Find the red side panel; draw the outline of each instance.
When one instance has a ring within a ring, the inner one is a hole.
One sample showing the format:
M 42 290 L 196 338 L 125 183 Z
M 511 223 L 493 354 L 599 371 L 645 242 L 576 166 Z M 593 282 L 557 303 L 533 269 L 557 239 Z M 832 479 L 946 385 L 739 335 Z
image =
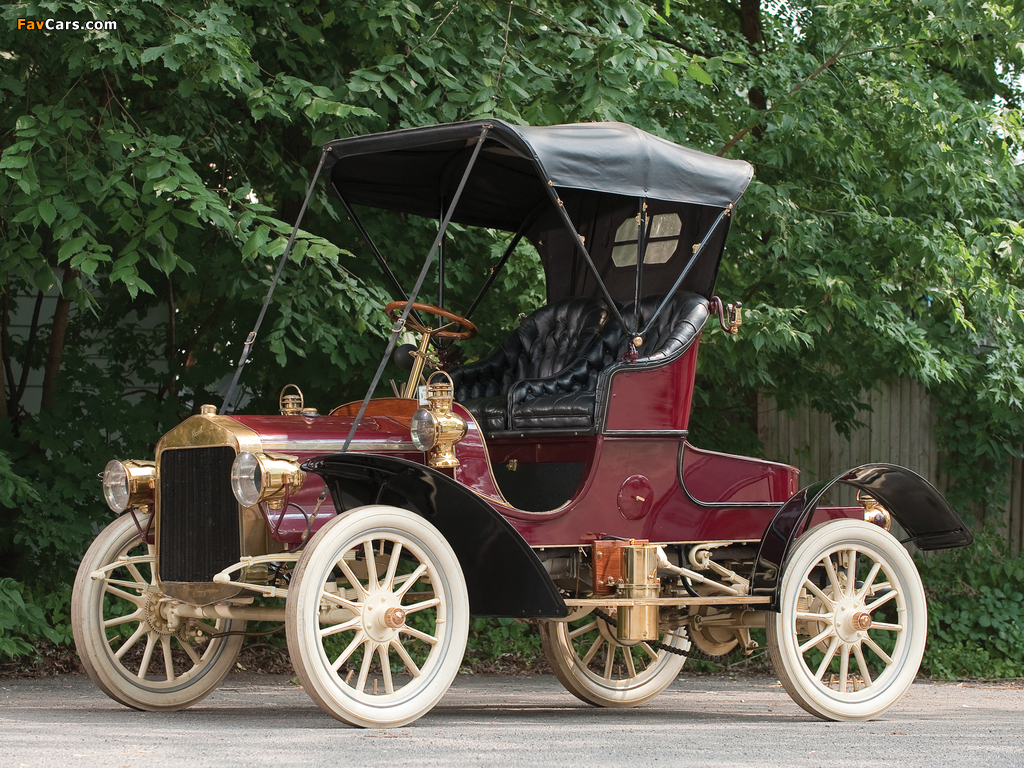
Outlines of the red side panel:
M 613 376 L 607 415 L 606 431 L 679 431 L 687 429 L 692 400 L 699 342 L 699 336 L 682 356 L 664 367 L 649 370 L 623 371 Z

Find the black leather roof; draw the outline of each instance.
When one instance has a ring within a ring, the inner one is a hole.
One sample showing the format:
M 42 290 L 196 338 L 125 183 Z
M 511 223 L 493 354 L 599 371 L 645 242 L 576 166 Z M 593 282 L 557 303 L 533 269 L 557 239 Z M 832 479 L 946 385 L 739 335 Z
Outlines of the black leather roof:
M 438 218 L 442 207 L 452 199 L 473 148 L 486 125 L 491 128 L 453 219 L 459 223 L 516 231 L 530 213 L 549 203 L 545 183 L 561 188 L 719 208 L 734 204 L 747 188 L 753 168 L 744 161 L 724 159 L 675 144 L 623 123 L 586 123 L 550 126 L 516 126 L 494 119 L 415 128 L 338 140 L 325 145 L 328 155 L 324 170 L 341 195 L 350 203 Z

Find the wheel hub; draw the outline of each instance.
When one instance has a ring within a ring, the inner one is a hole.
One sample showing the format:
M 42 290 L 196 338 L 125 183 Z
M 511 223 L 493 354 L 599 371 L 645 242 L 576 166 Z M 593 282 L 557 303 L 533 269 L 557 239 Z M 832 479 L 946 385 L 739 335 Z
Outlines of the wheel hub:
M 873 623 L 870 614 L 863 610 L 863 602 L 855 600 L 846 600 L 835 607 L 835 626 L 836 632 L 842 642 L 849 644 L 860 643 L 867 635 L 867 631 L 871 628 Z
M 160 594 L 154 593 L 147 598 L 146 607 L 146 622 L 151 629 L 161 635 L 174 635 L 178 627 L 172 625 L 170 608 L 172 601 Z
M 407 612 L 401 605 L 401 599 L 389 591 L 370 593 L 364 603 L 361 617 L 362 627 L 367 636 L 374 642 L 387 643 L 396 638 L 400 631 L 404 627 Z

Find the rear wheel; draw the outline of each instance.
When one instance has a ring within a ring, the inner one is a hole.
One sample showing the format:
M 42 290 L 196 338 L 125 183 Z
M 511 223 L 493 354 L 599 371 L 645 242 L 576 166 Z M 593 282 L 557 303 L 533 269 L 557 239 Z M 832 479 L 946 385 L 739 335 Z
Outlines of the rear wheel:
M 567 690 L 585 702 L 604 707 L 621 708 L 639 705 L 656 696 L 675 680 L 687 658 L 644 642 L 625 646 L 616 637 L 616 628 L 594 611 L 579 619 L 568 621 L 543 621 L 540 625 L 542 644 L 547 660 L 555 675 Z M 689 649 L 690 643 L 683 635 L 665 633 L 660 639 L 663 644 L 685 651 Z M 615 608 L 605 607 L 601 612 L 613 616 Z
M 813 528 L 799 539 L 786 563 L 781 586 L 780 613 L 768 617 L 767 636 L 770 655 L 781 683 L 800 707 L 826 720 L 868 720 L 881 714 L 895 704 L 915 679 L 923 654 L 927 631 L 927 613 L 924 589 L 912 559 L 900 542 L 879 527 L 857 520 L 837 520 Z
M 134 521 L 129 513 L 108 525 L 97 537 L 81 562 L 74 585 L 71 612 L 74 639 L 80 659 L 93 681 L 110 697 L 132 708 L 147 710 L 175 710 L 191 706 L 214 690 L 232 667 L 244 638 L 240 635 L 224 636 L 220 633 L 245 630 L 245 621 L 183 619 L 176 622 L 170 610 L 175 603 L 158 588 L 155 571 L 154 548 L 141 541 Z M 148 518 L 140 520 L 144 528 Z
M 310 541 L 293 574 L 286 609 L 286 627 L 289 651 L 297 673 L 307 692 L 325 712 L 346 723 L 364 727 L 397 727 L 413 721 L 427 713 L 446 692 L 458 672 L 464 654 L 469 628 L 469 596 L 459 561 L 441 533 L 422 518 L 406 510 L 382 506 L 361 507 L 331 521 Z

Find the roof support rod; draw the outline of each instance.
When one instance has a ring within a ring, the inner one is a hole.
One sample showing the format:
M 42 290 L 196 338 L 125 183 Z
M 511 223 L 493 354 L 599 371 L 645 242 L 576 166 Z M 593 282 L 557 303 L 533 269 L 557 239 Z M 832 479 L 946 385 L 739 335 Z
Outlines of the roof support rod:
M 395 322 L 383 357 L 358 411 L 341 451 L 343 453 L 347 451 L 393 351 L 397 341 L 404 327 L 416 298 L 430 269 L 464 189 L 491 126 L 485 123 L 445 216 L 440 226 L 438 235 L 432 245 L 401 315 Z
M 544 209 L 544 204 L 541 204 L 525 218 L 496 265 L 492 267 L 486 280 L 464 317 L 469 320 L 472 315 L 512 254 L 514 250 Z
M 563 202 L 556 191 L 552 181 L 548 180 L 544 185 L 552 201 L 555 205 L 567 229 L 572 235 L 576 243 L 576 248 L 583 256 L 600 289 L 609 309 L 621 327 L 625 329 L 625 324 L 621 313 L 600 276 L 595 264 L 568 213 Z
M 408 297 L 399 280 L 390 269 L 384 258 L 352 208 L 340 193 L 332 182 L 330 186 L 331 190 L 342 204 L 350 220 L 371 251 L 382 270 L 399 296 L 407 301 Z
M 723 221 L 727 219 L 733 210 L 733 205 L 731 204 L 722 210 L 705 235 L 702 241 L 694 246 L 693 254 L 679 275 L 672 287 L 661 302 L 645 327 L 639 335 L 645 337 L 659 316 L 680 286 L 687 275 Z
M 639 307 L 641 299 L 643 267 L 647 248 L 647 226 L 648 222 L 646 201 L 642 198 L 638 198 L 638 209 L 636 220 L 638 228 L 637 247 L 637 256 L 633 324 L 630 330 L 631 335 L 636 336 L 640 319 Z
M 321 155 L 304 200 L 302 204 L 273 278 L 269 287 L 268 292 L 253 329 L 245 340 L 234 375 L 223 400 L 221 411 L 225 414 L 233 413 L 234 406 L 232 399 L 243 369 L 269 306 L 271 299 L 298 234 L 299 228 L 310 200 L 314 192 L 316 183 L 328 154 L 328 151 L 321 151 Z

